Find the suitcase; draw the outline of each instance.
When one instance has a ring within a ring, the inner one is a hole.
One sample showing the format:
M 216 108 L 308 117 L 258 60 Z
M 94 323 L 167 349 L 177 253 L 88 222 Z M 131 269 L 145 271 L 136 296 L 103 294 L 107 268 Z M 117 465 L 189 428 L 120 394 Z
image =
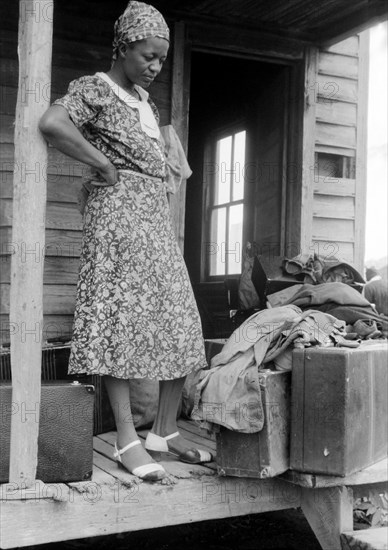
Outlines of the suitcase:
M 216 461 L 219 475 L 227 475 L 240 477 L 267 478 L 275 476 L 286 471 L 289 467 L 290 404 L 291 400 L 291 372 L 278 372 L 267 369 L 259 372 L 259 381 L 265 418 L 264 427 L 260 432 L 249 434 L 232 431 L 222 427 L 216 437 L 217 452 Z
M 387 451 L 387 371 L 388 347 L 386 343 L 366 343 L 357 348 L 315 348 L 295 350 L 293 356 L 290 468 L 303 472 L 344 476 L 364 468 L 386 457 Z
M 42 382 L 39 432 L 38 441 L 38 461 L 36 478 L 45 482 L 60 482 L 83 481 L 91 478 L 93 466 L 93 427 L 94 387 L 76 382 L 55 381 L 57 382 Z M 15 411 L 15 406 L 12 402 L 12 388 L 10 383 L 0 382 L 0 408 L 1 412 L 0 429 L 0 446 L 1 450 L 0 469 L 0 482 L 7 482 L 9 474 L 10 435 L 11 427 L 11 416 Z
M 96 435 L 110 431 L 115 430 L 115 420 L 106 389 L 101 376 L 97 375 L 67 375 L 70 352 L 70 345 L 66 343 L 55 342 L 42 348 L 42 381 L 65 380 L 69 382 L 78 381 L 83 384 L 91 385 L 95 387 L 94 413 L 94 420 L 93 422 L 94 430 L 93 434 Z M 10 352 L 9 348 L 3 348 L 0 352 L 0 381 L 11 381 L 11 369 Z

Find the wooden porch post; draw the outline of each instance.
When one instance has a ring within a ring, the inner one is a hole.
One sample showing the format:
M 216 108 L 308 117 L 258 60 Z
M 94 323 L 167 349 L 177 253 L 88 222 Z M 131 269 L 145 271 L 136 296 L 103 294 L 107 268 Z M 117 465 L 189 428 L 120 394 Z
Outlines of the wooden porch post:
M 190 79 L 189 64 L 190 60 L 185 37 L 186 33 L 185 24 L 182 22 L 176 22 L 174 28 L 173 70 L 172 82 L 171 115 L 171 123 L 178 135 L 184 149 L 187 153 L 188 135 L 189 90 Z M 184 243 L 185 208 L 186 190 L 186 181 L 182 181 L 179 191 L 174 195 L 170 195 L 169 201 L 171 213 L 179 246 L 183 254 Z
M 47 148 L 46 144 L 38 129 L 38 122 L 49 103 L 51 75 L 53 0 L 20 0 L 18 45 L 19 67 L 19 79 L 16 112 L 13 193 L 13 221 L 12 240 L 15 250 L 11 263 L 10 318 L 11 363 L 12 375 L 12 408 L 9 482 L 30 485 L 36 476 L 39 421 L 42 335 L 43 321 L 43 274 L 45 231 Z
M 359 36 L 359 55 L 358 62 L 359 66 L 358 85 L 357 122 L 356 165 L 356 175 L 355 222 L 354 266 L 362 275 L 364 272 L 365 253 L 366 219 L 367 183 L 367 162 L 368 152 L 367 143 L 368 121 L 368 101 L 369 85 L 368 81 L 369 71 L 369 53 L 370 35 L 369 30 L 362 32 Z
M 318 52 L 316 47 L 309 47 L 306 52 L 305 67 L 304 98 L 303 129 L 303 149 L 302 172 L 301 207 L 301 219 L 300 254 L 311 253 L 313 249 L 312 238 L 313 202 L 315 162 L 315 114 L 316 94 L 317 60 Z

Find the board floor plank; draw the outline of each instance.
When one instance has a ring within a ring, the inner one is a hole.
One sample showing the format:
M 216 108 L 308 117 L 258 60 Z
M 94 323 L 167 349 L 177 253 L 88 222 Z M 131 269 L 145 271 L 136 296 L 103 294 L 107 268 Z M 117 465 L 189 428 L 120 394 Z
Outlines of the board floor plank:
M 158 461 L 165 469 L 169 475 L 179 479 L 202 476 L 210 476 L 214 475 L 215 465 L 207 465 L 189 464 L 181 462 L 172 457 L 166 457 L 164 455 L 162 460 Z M 116 432 L 108 432 L 98 436 L 101 440 L 110 445 L 110 449 L 106 446 L 104 447 L 100 445 L 98 448 L 103 449 L 107 456 L 113 456 L 113 448 L 116 437 Z M 138 434 L 143 446 L 147 431 L 143 431 L 139 430 Z
M 92 479 L 84 482 L 64 484 L 50 484 L 54 489 L 57 485 L 61 490 L 57 495 L 36 499 L 7 498 L 3 491 L 1 535 L 2 548 L 21 547 L 160 527 L 298 507 L 300 503 L 300 488 L 279 479 L 263 480 L 217 477 L 213 466 L 184 464 L 173 458 L 160 461 L 170 475 L 163 481 L 152 483 L 143 482 L 122 468 L 113 458 L 113 448 L 116 437 L 116 432 L 108 432 L 94 437 L 93 472 Z M 187 429 L 184 436 L 189 437 L 191 432 Z M 204 437 L 202 447 L 209 441 Z M 139 437 L 144 444 L 144 437 Z

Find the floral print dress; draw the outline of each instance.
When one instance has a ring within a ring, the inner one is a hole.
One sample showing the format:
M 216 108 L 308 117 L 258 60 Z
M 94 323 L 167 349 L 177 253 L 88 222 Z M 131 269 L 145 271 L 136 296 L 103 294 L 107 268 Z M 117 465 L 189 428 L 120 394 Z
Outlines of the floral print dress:
M 84 214 L 83 236 L 69 372 L 108 375 L 122 379 L 141 378 L 165 380 L 179 378 L 206 365 L 200 319 L 186 268 L 172 228 L 164 181 L 165 164 L 160 142 L 143 131 L 140 121 L 139 110 L 131 107 L 120 99 L 105 80 L 96 74 L 72 81 L 66 96 L 54 102 L 67 110 L 71 119 L 88 141 L 105 154 L 118 169 L 128 169 L 131 173 L 119 173 L 117 184 L 107 187 L 93 187 L 89 195 Z M 156 106 L 148 99 L 157 118 Z

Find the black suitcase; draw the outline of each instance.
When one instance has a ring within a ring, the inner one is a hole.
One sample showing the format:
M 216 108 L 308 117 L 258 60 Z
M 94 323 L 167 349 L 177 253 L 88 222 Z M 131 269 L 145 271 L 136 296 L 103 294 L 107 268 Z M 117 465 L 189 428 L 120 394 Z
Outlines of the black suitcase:
M 70 344 L 56 342 L 42 347 L 42 365 L 41 363 L 42 382 L 47 381 L 55 381 L 64 380 L 68 382 L 77 381 L 83 384 L 95 386 L 94 415 L 94 435 L 96 435 L 110 431 L 115 430 L 115 420 L 106 389 L 101 376 L 97 375 L 67 375 L 70 352 Z M 11 367 L 10 352 L 9 348 L 4 347 L 0 352 L 0 382 L 11 382 Z
M 222 427 L 216 438 L 217 446 L 216 459 L 219 475 L 260 478 L 269 478 L 284 472 L 289 468 L 290 403 L 291 397 L 291 372 L 279 372 L 266 369 L 259 372 L 259 381 L 265 418 L 264 427 L 260 432 L 249 434 L 232 431 Z
M 94 398 L 95 391 L 93 386 L 74 382 L 57 381 L 42 383 L 38 445 L 38 461 L 36 478 L 45 482 L 59 482 L 82 481 L 91 479 L 93 464 L 93 420 Z M 12 402 L 12 388 L 10 382 L 0 382 L 0 411 L 1 415 L 0 424 L 0 482 L 7 482 L 9 474 L 10 436 L 11 426 L 11 415 L 18 409 Z

